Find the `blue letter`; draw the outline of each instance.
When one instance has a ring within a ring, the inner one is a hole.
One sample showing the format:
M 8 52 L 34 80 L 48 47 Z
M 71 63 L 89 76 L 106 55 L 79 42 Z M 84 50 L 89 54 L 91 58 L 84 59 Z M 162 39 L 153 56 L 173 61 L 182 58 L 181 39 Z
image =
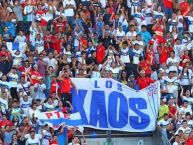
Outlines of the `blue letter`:
M 140 111 L 140 109 L 147 109 L 147 105 L 146 101 L 142 98 L 130 98 L 129 101 L 129 106 L 131 109 L 137 116 L 130 116 L 129 119 L 131 127 L 133 127 L 135 129 L 144 129 L 149 125 L 150 121 L 150 117 L 147 114 L 150 112 L 146 112 L 148 113 L 146 114 Z
M 108 80 L 106 82 L 106 88 L 112 88 L 112 81 Z
M 94 83 L 94 87 L 96 88 L 100 88 L 97 83 L 97 80 L 95 80 Z
M 124 95 L 118 92 L 113 92 L 109 95 L 108 108 L 109 123 L 112 127 L 117 128 L 122 128 L 127 125 L 128 121 L 128 107 L 127 100 Z M 117 105 L 120 104 L 119 106 Z M 119 104 L 118 102 L 119 100 Z
M 88 124 L 88 120 L 83 106 L 84 106 L 84 102 L 87 92 L 87 90 L 80 90 L 82 89 L 78 90 L 78 95 L 77 92 L 73 90 L 72 93 L 73 107 L 73 111 L 76 112 L 80 112 L 81 117 L 83 121 L 84 122 L 82 123 L 87 125 Z
M 122 85 L 118 83 L 117 85 L 117 89 L 120 91 L 122 91 Z
M 99 123 L 99 127 L 103 128 L 107 128 L 108 126 L 106 110 L 105 95 L 104 91 L 100 91 L 94 90 L 92 92 L 91 104 L 90 113 L 90 123 L 88 124 L 95 126 L 97 126 L 98 121 Z

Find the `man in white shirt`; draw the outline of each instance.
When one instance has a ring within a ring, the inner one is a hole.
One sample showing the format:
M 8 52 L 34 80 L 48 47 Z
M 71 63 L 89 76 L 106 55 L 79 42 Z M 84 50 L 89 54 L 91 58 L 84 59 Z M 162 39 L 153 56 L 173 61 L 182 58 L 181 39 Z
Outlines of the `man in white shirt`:
M 168 114 L 166 114 L 168 113 L 164 114 L 164 118 L 157 123 L 157 125 L 163 129 L 166 129 L 167 125 L 170 123 Z
M 22 31 L 21 32 L 20 30 L 19 35 L 17 35 L 14 41 L 19 43 L 20 42 L 26 42 L 26 37 Z
M 188 101 L 186 100 L 183 101 L 183 107 L 182 105 L 179 109 L 179 114 L 183 116 L 181 117 L 185 117 L 185 114 L 189 112 L 191 116 L 192 114 L 191 106 L 188 105 Z
M 64 0 L 63 3 L 64 11 L 68 25 L 69 23 L 72 28 L 73 28 L 74 20 L 74 11 L 76 8 L 76 4 L 74 0 Z
M 173 96 L 177 99 L 178 98 L 178 94 L 179 80 L 177 77 L 174 77 L 175 72 L 173 71 L 169 71 L 169 72 L 168 76 L 163 76 L 162 79 L 164 83 L 165 87 L 164 85 L 165 89 L 163 90 L 166 90 L 168 98 L 169 97 Z
M 175 58 L 175 52 L 173 51 L 170 52 L 170 56 L 167 60 L 166 63 L 170 70 L 178 72 L 178 68 L 177 68 L 179 61 L 179 60 Z
M 127 38 L 131 40 L 135 40 L 137 35 L 137 31 L 136 33 L 134 25 L 130 25 L 129 31 L 126 33 Z
M 53 54 L 54 53 L 50 52 L 48 57 L 44 58 L 43 61 L 48 64 L 48 68 L 50 66 L 52 66 L 54 70 L 56 70 L 58 65 L 58 63 L 56 59 L 54 57 L 53 59 Z
M 30 134 L 26 134 L 25 137 L 26 140 L 25 145 L 33 145 L 31 144 L 37 145 L 41 145 L 41 143 L 42 135 L 38 134 L 35 133 L 35 129 L 33 127 L 30 131 Z

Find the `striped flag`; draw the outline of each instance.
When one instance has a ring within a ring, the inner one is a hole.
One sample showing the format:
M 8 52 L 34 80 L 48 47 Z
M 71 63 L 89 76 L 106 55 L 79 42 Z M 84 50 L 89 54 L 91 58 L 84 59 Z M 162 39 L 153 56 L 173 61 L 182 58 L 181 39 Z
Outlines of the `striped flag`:
M 26 51 L 27 47 L 27 43 L 25 42 L 18 42 L 20 43 L 16 42 L 6 42 L 7 49 L 13 54 L 15 50 L 19 50 L 22 54 L 23 53 Z
M 43 112 L 39 115 L 38 120 L 39 118 L 39 125 L 43 125 L 47 124 L 48 125 L 56 130 L 61 126 L 64 125 L 69 128 L 75 128 L 82 132 L 83 132 L 83 125 L 82 120 L 80 114 L 80 113 L 76 112 L 78 113 L 70 114 L 64 114 L 61 112 L 56 111 L 53 111 L 49 112 Z

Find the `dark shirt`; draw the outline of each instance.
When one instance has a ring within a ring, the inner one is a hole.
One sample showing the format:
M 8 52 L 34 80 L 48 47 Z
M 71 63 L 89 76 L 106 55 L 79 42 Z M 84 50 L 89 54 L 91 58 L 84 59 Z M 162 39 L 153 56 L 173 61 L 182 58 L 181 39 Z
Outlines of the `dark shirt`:
M 7 61 L 1 61 L 0 64 L 0 70 L 3 74 L 4 75 L 8 74 L 10 70 L 11 66 L 10 62 L 6 60 Z

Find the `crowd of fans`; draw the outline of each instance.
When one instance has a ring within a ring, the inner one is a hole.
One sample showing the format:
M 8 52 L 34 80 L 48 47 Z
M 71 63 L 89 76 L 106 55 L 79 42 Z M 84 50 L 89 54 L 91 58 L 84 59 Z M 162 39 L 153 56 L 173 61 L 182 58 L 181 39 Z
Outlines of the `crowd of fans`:
M 0 4 L 0 117 L 0 144 L 9 145 L 20 145 L 24 144 L 28 145 L 32 144 L 36 145 L 61 144 L 77 145 L 81 144 L 80 139 L 73 135 L 75 130 L 70 130 L 63 126 L 56 131 L 46 125 L 41 127 L 37 123 L 38 116 L 41 112 L 57 110 L 65 113 L 69 113 L 73 110 L 71 92 L 71 87 L 77 88 L 70 79 L 70 77 L 83 78 L 112 78 L 136 90 L 142 89 L 156 81 L 160 81 L 161 91 L 161 102 L 159 110 L 158 121 L 157 125 L 162 131 L 162 135 L 165 136 L 172 145 L 193 145 L 193 122 L 192 118 L 193 96 L 193 39 L 193 8 L 191 3 L 186 0 L 178 1 L 166 0 L 153 2 L 150 0 L 2 0 Z

